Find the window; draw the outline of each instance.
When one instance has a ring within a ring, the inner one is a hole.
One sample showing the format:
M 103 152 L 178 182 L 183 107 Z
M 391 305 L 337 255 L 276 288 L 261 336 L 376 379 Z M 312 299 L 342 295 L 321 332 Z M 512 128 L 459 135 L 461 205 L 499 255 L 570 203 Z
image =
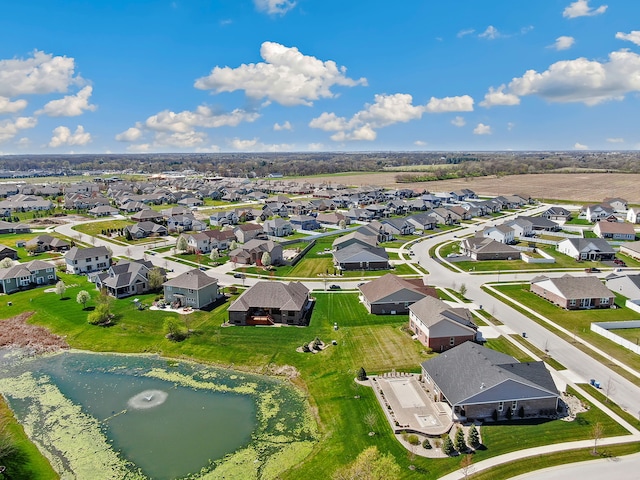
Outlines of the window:
M 601 298 L 600 300 L 600 304 L 602 305 L 609 304 L 609 298 Z
M 502 402 L 499 402 L 497 410 L 498 412 L 502 412 L 504 408 L 504 402 L 500 401 Z
M 517 402 L 518 404 L 517 400 L 513 400 L 515 401 L 512 401 L 511 410 L 514 411 L 517 409 Z
M 575 306 L 576 304 L 576 299 L 570 299 L 569 301 L 569 305 L 571 306 Z
M 50 280 L 54 279 L 54 276 L 52 275 L 48 275 L 48 279 Z
M 450 346 L 454 346 L 455 344 L 455 337 L 450 337 Z

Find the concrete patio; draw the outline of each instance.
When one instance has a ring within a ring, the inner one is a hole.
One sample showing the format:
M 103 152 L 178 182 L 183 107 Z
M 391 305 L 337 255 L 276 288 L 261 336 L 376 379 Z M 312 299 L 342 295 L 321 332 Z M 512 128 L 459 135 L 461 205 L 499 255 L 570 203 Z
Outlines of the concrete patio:
M 381 376 L 373 376 L 369 377 L 370 384 L 373 388 L 382 409 L 395 433 L 405 432 L 422 434 L 429 436 L 439 436 L 449 431 L 453 425 L 451 408 L 445 402 L 434 402 L 429 392 L 424 389 L 419 379 L 419 375 L 392 371 Z

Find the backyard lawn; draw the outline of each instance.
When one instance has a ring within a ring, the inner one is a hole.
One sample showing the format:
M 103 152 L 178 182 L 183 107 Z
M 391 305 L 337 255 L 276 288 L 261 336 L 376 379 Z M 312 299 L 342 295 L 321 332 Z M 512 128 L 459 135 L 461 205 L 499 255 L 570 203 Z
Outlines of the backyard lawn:
M 106 230 L 112 229 L 113 230 L 120 230 L 127 226 L 136 224 L 136 222 L 129 220 L 122 220 L 112 219 L 103 221 L 86 223 L 77 225 L 71 228 L 83 234 L 94 236 L 94 237 L 102 234 Z
M 63 301 L 56 294 L 37 289 L 10 295 L 13 305 L 0 307 L 0 318 L 7 318 L 23 311 L 36 311 L 29 321 L 49 327 L 54 332 L 65 336 L 71 347 L 96 351 L 132 353 L 151 352 L 170 357 L 182 358 L 262 372 L 272 365 L 292 365 L 301 375 L 292 381 L 308 394 L 309 401 L 319 423 L 322 438 L 307 461 L 284 474 L 285 479 L 310 478 L 330 478 L 337 468 L 351 461 L 365 448 L 373 445 L 393 455 L 402 468 L 403 478 L 414 478 L 416 474 L 407 468 L 413 462 L 422 478 L 434 479 L 459 467 L 459 458 L 430 460 L 418 457 L 410 463 L 406 450 L 394 438 L 371 389 L 356 385 L 353 380 L 359 367 L 363 367 L 370 373 L 380 373 L 394 369 L 401 371 L 418 371 L 420 363 L 428 358 L 424 348 L 405 331 L 407 316 L 378 316 L 368 314 L 355 293 L 317 293 L 311 321 L 308 327 L 263 328 L 259 327 L 221 327 L 227 316 L 228 301 L 209 312 L 199 311 L 185 316 L 163 311 L 137 310 L 130 299 L 114 300 L 115 323 L 109 327 L 92 326 L 87 323 L 87 312 L 74 299 L 80 289 L 88 290 L 95 299 L 97 293 L 86 278 L 60 274 L 68 287 Z M 533 422 L 516 422 L 482 427 L 483 440 L 487 447 L 474 455 L 476 461 L 525 447 L 555 442 L 589 438 L 593 422 L 598 421 L 605 423 L 606 436 L 624 433 L 594 407 L 574 422 L 549 421 Z M 194 332 L 187 340 L 177 343 L 165 339 L 162 325 L 166 317 L 182 318 Z M 317 337 L 328 343 L 335 339 L 338 344 L 316 354 L 296 353 L 296 348 Z M 371 428 L 363 419 L 370 411 L 375 415 L 375 436 L 367 435 Z M 155 294 L 137 296 L 145 304 L 151 304 Z M 496 345 L 506 349 L 498 339 Z M 92 299 L 87 306 L 96 305 Z
M 4 234 L 0 235 L 0 243 L 9 247 L 17 251 L 19 262 L 28 262 L 34 260 L 54 261 L 62 258 L 62 254 L 55 252 L 45 252 L 33 255 L 30 255 L 24 247 L 17 247 L 16 244 L 21 242 L 25 242 L 43 234 L 39 233 L 25 233 L 23 234 Z M 48 235 L 66 240 L 70 242 L 73 240 L 54 232 Z

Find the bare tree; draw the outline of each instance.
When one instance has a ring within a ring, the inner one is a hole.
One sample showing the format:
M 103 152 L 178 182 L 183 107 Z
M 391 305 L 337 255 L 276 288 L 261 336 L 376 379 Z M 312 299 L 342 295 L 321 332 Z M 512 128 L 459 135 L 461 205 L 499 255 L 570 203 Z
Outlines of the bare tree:
M 605 391 L 604 391 L 606 399 L 606 403 L 609 403 L 610 399 L 610 395 L 617 393 L 616 392 L 616 387 L 615 383 L 611 377 L 609 377 L 606 383 L 605 387 Z
M 472 474 L 474 469 L 473 466 L 473 457 L 471 454 L 467 454 L 462 457 L 462 459 L 460 464 L 461 468 L 461 471 L 465 480 Z
M 604 432 L 604 428 L 602 424 L 598 421 L 593 427 L 591 433 L 591 435 L 594 441 L 594 446 L 592 452 L 593 456 L 598 454 L 597 449 L 597 443 L 599 439 L 603 437 Z
M 460 287 L 459 291 L 462 296 L 465 297 L 467 292 L 467 287 L 465 283 L 462 283 L 460 286 Z
M 369 411 L 363 417 L 365 424 L 369 426 L 370 430 L 369 435 L 375 434 L 374 429 L 374 428 L 377 423 L 377 417 L 373 411 Z

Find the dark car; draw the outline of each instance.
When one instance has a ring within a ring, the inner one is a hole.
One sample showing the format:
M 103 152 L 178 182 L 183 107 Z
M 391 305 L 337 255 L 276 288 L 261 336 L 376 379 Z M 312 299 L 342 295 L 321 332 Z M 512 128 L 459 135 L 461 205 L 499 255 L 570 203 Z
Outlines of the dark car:
M 339 290 L 341 289 L 340 285 L 333 284 L 331 285 L 330 285 L 329 289 L 334 290 Z
M 244 278 L 244 274 L 240 273 L 234 273 L 234 278 Z

